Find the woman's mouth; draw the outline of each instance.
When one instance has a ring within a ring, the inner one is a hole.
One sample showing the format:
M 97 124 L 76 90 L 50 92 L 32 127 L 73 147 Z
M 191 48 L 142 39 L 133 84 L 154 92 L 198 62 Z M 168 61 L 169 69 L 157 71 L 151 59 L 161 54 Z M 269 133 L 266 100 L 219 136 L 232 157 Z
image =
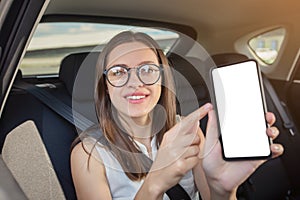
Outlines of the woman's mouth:
M 145 100 L 149 95 L 143 94 L 129 94 L 131 95 L 126 95 L 125 97 L 129 102 L 130 103 L 136 104 L 141 103 L 143 103 Z
M 126 98 L 130 100 L 138 100 L 142 99 L 146 97 L 146 95 L 140 95 L 136 96 L 127 96 Z

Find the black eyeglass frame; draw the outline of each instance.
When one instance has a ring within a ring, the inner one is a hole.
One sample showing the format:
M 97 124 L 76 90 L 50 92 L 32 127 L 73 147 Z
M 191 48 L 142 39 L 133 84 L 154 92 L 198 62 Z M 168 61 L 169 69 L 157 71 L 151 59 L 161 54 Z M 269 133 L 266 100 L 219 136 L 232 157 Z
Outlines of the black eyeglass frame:
M 144 64 L 137 67 L 131 68 L 125 66 L 119 65 L 115 65 L 111 67 L 110 68 L 103 71 L 103 75 L 104 74 L 106 79 L 109 83 L 111 85 L 114 87 L 122 87 L 127 84 L 130 78 L 131 72 L 132 69 L 136 69 L 136 74 L 140 81 L 145 85 L 153 85 L 158 82 L 160 78 L 162 75 L 163 71 L 163 67 L 162 67 L 158 65 L 154 64 L 150 63 L 152 64 Z M 128 77 L 125 83 L 119 86 L 114 85 L 108 78 L 107 74 L 109 70 L 110 70 L 115 67 L 120 67 L 126 69 L 128 74 Z M 157 67 L 159 71 L 159 75 L 156 81 L 152 83 L 146 83 L 140 78 L 139 73 L 140 68 L 141 68 L 146 65 L 150 65 L 155 66 Z

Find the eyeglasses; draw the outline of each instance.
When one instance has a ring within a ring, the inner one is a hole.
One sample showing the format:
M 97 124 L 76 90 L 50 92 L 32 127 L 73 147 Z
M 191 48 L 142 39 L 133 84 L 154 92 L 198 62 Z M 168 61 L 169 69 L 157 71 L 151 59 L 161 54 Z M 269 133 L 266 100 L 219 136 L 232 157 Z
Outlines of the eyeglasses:
M 139 79 L 143 84 L 148 85 L 152 85 L 154 84 L 160 79 L 163 68 L 155 64 L 144 64 L 135 68 L 129 68 L 121 65 L 121 66 L 117 65 L 111 67 L 103 72 L 103 73 L 110 84 L 115 87 L 121 87 L 125 85 L 129 80 L 131 72 L 132 69 L 136 69 L 136 74 Z

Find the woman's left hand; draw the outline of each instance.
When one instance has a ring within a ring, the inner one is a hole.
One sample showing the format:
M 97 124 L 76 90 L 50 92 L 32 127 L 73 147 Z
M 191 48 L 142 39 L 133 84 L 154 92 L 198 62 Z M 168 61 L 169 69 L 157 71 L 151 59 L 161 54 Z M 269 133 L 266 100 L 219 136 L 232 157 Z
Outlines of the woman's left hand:
M 209 117 L 204 148 L 202 151 L 202 155 L 205 155 L 202 161 L 203 167 L 207 180 L 210 190 L 211 195 L 211 199 L 234 199 L 236 191 L 238 186 L 248 178 L 258 167 L 267 160 L 232 161 L 225 161 L 222 156 L 222 152 L 218 133 L 217 123 L 214 111 L 210 110 L 208 115 Z M 271 144 L 272 158 L 280 156 L 283 152 L 283 146 L 279 144 Z M 267 131 L 267 135 L 273 140 L 278 136 L 279 132 L 276 127 L 270 127 Z M 267 122 L 272 126 L 275 121 L 275 116 L 271 113 L 267 113 L 266 116 Z

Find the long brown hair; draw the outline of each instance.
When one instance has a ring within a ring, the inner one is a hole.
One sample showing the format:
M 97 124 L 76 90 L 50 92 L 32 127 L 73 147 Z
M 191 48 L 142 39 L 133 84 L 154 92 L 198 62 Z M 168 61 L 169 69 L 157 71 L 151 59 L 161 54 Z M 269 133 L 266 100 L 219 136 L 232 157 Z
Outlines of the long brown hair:
M 176 109 L 173 78 L 172 73 L 167 59 L 163 52 L 152 38 L 146 34 L 138 32 L 125 31 L 112 38 L 104 48 L 99 57 L 97 64 L 97 74 L 95 92 L 96 111 L 99 122 L 100 128 L 106 140 L 106 145 L 119 162 L 127 176 L 132 180 L 135 181 L 143 179 L 146 175 L 149 168 L 149 163 L 140 156 L 141 152 L 138 147 L 134 145 L 133 138 L 122 129 L 113 114 L 115 111 L 108 94 L 106 82 L 103 72 L 107 64 L 107 57 L 112 50 L 121 44 L 133 42 L 140 42 L 144 44 L 154 51 L 157 56 L 160 65 L 163 66 L 163 71 L 161 89 L 161 95 L 158 103 L 164 108 L 166 117 L 165 122 L 161 130 L 158 131 L 156 141 L 158 148 L 165 132 L 175 125 L 176 121 Z M 155 118 L 152 123 L 156 123 Z M 97 138 L 98 142 L 101 139 Z

